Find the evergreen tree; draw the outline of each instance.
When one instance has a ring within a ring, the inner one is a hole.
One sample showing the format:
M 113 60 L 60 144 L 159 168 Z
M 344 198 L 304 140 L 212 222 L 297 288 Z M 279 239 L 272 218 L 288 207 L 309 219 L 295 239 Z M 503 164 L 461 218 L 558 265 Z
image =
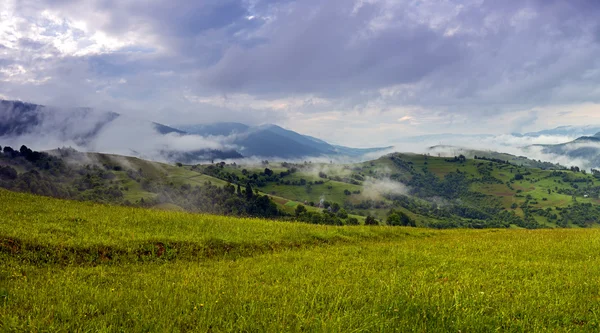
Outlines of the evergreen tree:
M 250 200 L 253 198 L 253 190 L 249 181 L 246 185 L 246 197 L 249 201 Z

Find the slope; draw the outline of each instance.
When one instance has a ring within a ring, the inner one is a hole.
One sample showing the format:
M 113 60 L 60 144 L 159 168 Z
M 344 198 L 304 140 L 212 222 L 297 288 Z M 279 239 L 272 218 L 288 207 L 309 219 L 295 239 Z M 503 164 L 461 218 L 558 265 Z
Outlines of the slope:
M 0 331 L 11 331 L 413 331 L 432 332 L 455 331 L 593 331 L 600 323 L 595 314 L 600 310 L 597 300 L 598 280 L 588 278 L 600 275 L 600 230 L 544 230 L 436 231 L 416 229 L 376 227 L 332 227 L 148 210 L 58 200 L 0 191 L 0 253 Z

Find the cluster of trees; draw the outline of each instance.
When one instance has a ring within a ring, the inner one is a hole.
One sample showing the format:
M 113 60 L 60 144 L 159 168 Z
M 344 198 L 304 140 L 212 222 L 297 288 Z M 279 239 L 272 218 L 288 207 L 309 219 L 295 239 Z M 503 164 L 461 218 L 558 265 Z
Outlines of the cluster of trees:
M 571 205 L 565 208 L 557 208 L 560 214 L 557 224 L 562 227 L 567 227 L 570 223 L 581 227 L 588 227 L 592 225 L 600 222 L 600 206 L 589 203 L 578 203 L 576 202 Z
M 317 184 L 323 184 L 323 181 L 312 182 L 308 182 L 304 179 L 296 180 L 284 180 L 283 178 L 292 174 L 296 173 L 298 169 L 295 167 L 291 167 L 284 171 L 277 173 L 267 167 L 261 172 L 251 172 L 246 169 L 241 169 L 242 177 L 238 176 L 235 172 L 229 171 L 226 166 L 236 169 L 242 168 L 234 163 L 229 166 L 224 162 L 208 165 L 198 165 L 192 166 L 192 170 L 196 170 L 207 175 L 233 183 L 250 183 L 254 186 L 259 187 L 263 187 L 270 183 L 301 186 Z
M 295 213 L 295 220 L 313 224 L 336 225 L 359 225 L 358 218 L 350 217 L 344 209 L 340 208 L 338 204 L 334 202 L 334 205 L 329 206 L 321 212 L 312 212 L 307 210 L 305 206 L 300 204 L 296 206 Z
M 387 219 L 386 220 L 386 224 L 392 226 L 406 226 L 415 227 L 416 225 L 415 221 L 411 218 L 405 213 L 401 211 L 392 209 L 388 213 Z
M 475 155 L 474 158 L 476 160 L 483 160 L 492 162 L 500 164 L 511 165 L 511 164 L 509 161 L 496 158 L 491 158 L 480 156 Z
M 249 184 L 243 189 L 230 184 L 221 187 L 208 182 L 205 183 L 201 186 L 193 186 L 185 184 L 178 187 L 168 184 L 160 182 L 145 183 L 144 187 L 157 194 L 155 198 L 141 200 L 140 205 L 150 207 L 160 204 L 174 204 L 181 207 L 187 211 L 217 214 L 223 215 L 255 217 L 270 218 L 276 218 L 285 215 L 268 196 L 256 194 Z
M 496 178 L 491 174 L 494 169 L 492 165 L 488 163 L 478 163 L 477 165 L 477 169 L 480 175 L 482 176 L 478 181 L 482 183 L 493 184 L 504 184 L 501 180 Z
M 467 160 L 465 156 L 461 154 L 462 155 L 457 156 L 453 156 L 455 157 L 451 159 L 445 159 L 446 162 L 457 163 L 463 163 Z
M 411 180 L 406 183 L 412 189 L 410 193 L 420 198 L 441 197 L 451 199 L 456 199 L 467 193 L 469 185 L 472 181 L 467 177 L 465 173 L 459 170 L 449 173 L 442 179 L 439 178 L 434 174 L 425 169 L 422 173 L 413 173 Z

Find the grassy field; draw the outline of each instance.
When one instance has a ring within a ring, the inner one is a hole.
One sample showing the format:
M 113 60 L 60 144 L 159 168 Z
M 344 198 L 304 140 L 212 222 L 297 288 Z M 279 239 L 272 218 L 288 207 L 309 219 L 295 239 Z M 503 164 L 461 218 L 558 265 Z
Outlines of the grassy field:
M 600 232 L 594 229 L 528 230 L 456 230 L 444 231 L 383 227 L 332 227 L 161 211 L 64 201 L 0 190 L 0 331 L 271 331 L 368 331 L 429 332 L 452 331 L 474 332 L 493 331 L 596 331 L 600 324 Z

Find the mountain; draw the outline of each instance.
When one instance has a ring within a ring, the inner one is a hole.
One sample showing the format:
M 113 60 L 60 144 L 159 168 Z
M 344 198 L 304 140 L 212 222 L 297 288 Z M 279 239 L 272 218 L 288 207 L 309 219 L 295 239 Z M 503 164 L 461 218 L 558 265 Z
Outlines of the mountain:
M 445 142 L 450 142 L 470 140 L 479 140 L 487 138 L 491 138 L 495 135 L 487 134 L 462 134 L 445 133 L 441 134 L 437 134 L 423 135 L 403 137 L 397 138 L 395 141 L 402 143 L 425 143 L 433 145 L 437 143 L 440 145 Z
M 333 145 L 326 142 L 320 139 L 305 135 L 271 124 L 252 127 L 238 123 L 216 123 L 207 125 L 196 125 L 180 126 L 179 129 L 184 130 L 189 133 L 205 136 L 217 135 L 226 136 L 231 136 L 231 143 L 239 147 L 239 152 L 245 156 L 292 158 L 297 158 L 327 156 L 351 156 L 356 157 L 369 153 L 381 151 L 391 147 L 377 148 L 355 148 Z
M 85 144 L 91 139 L 95 137 L 100 131 L 118 118 L 122 117 L 119 113 L 99 111 L 89 108 L 58 108 L 17 101 L 0 100 L 0 137 L 5 136 L 18 136 L 42 131 L 46 132 L 53 132 L 66 140 L 73 140 L 77 143 L 81 144 Z M 185 134 L 185 132 L 159 123 L 151 122 L 152 126 L 158 133 L 163 134 L 175 133 L 180 134 Z
M 51 149 L 63 146 L 74 146 L 81 150 L 131 155 L 160 161 L 181 162 L 192 163 L 190 162 L 243 157 L 232 147 L 198 137 L 189 135 L 184 131 L 162 124 L 133 118 L 113 112 L 108 112 L 87 108 L 60 108 L 16 101 L 0 100 L 0 139 L 4 145 L 24 144 L 39 149 Z
M 373 148 L 369 149 L 353 148 L 330 144 L 320 139 L 300 134 L 276 125 L 249 126 L 241 123 L 231 122 L 208 124 L 184 125 L 177 128 L 154 122 L 132 118 L 115 112 L 106 112 L 89 108 L 60 108 L 16 101 L 0 100 L 0 138 L 4 144 L 22 143 L 37 149 L 50 149 L 62 146 L 73 146 L 81 150 L 131 155 L 154 160 L 189 163 L 198 161 L 230 159 L 248 156 L 289 159 L 326 156 L 349 156 L 356 157 L 390 148 Z
M 542 130 L 537 132 L 531 132 L 523 134 L 512 134 L 518 136 L 534 137 L 545 136 L 560 136 L 577 137 L 592 136 L 599 132 L 600 132 L 600 126 L 596 125 L 590 125 L 586 126 L 562 126 L 551 129 Z
M 249 130 L 250 126 L 244 124 L 233 122 L 219 122 L 221 123 L 207 124 L 183 125 L 177 127 L 181 130 L 191 134 L 196 134 L 204 136 L 227 136 L 231 135 L 235 133 L 241 133 L 245 132 Z
M 234 150 L 200 149 L 202 150 L 188 151 L 161 151 L 161 154 L 166 157 L 167 160 L 172 161 L 178 162 L 186 164 L 193 164 L 199 161 L 212 161 L 216 160 L 239 159 L 245 157 L 238 152 Z
M 158 123 L 153 122 L 154 129 L 159 133 L 164 135 L 165 134 L 169 134 L 174 133 L 182 135 L 187 134 L 186 132 L 181 130 L 177 129 Z
M 119 114 L 112 112 L 99 112 L 89 108 L 79 108 L 63 109 L 48 107 L 41 105 L 16 101 L 12 101 L 0 100 L 0 137 L 15 136 L 20 136 L 35 133 L 46 135 L 50 133 L 58 139 L 66 141 L 71 141 L 79 145 L 85 145 L 105 127 L 119 117 Z
M 527 148 L 529 149 L 540 149 L 542 153 L 560 156 L 567 158 L 573 163 L 582 168 L 596 168 L 600 167 L 600 132 L 590 136 L 582 136 L 572 141 L 560 144 L 548 145 L 534 145 Z

